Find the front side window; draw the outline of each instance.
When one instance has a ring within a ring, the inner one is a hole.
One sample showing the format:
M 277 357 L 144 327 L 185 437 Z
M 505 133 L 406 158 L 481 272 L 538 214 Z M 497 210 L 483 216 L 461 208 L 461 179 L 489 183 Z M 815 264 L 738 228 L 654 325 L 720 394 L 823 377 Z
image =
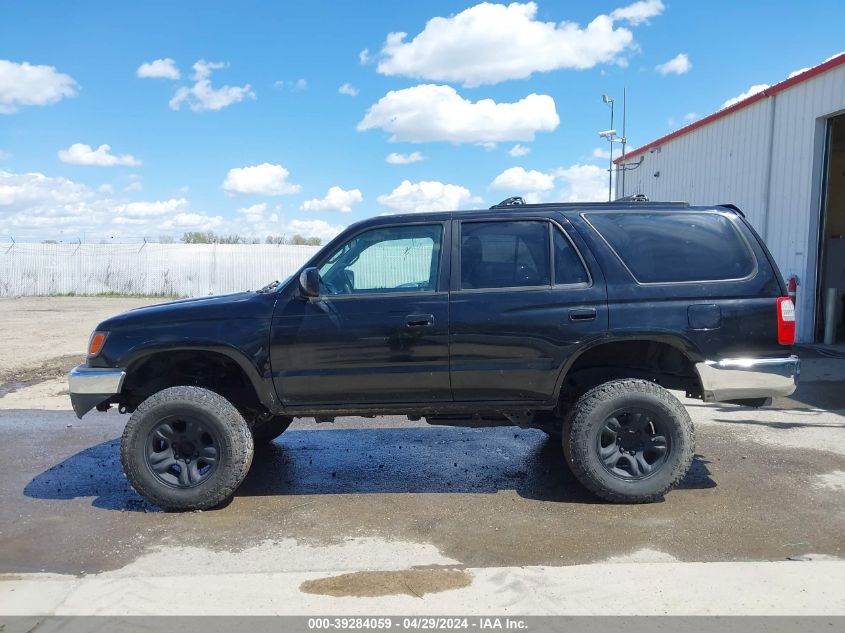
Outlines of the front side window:
M 436 224 L 377 228 L 356 235 L 334 252 L 319 269 L 323 293 L 329 295 L 430 291 L 436 291 L 442 236 L 442 225 Z
M 461 289 L 469 289 L 550 286 L 549 237 L 548 223 L 539 221 L 498 221 L 494 222 L 463 222 L 461 228 Z

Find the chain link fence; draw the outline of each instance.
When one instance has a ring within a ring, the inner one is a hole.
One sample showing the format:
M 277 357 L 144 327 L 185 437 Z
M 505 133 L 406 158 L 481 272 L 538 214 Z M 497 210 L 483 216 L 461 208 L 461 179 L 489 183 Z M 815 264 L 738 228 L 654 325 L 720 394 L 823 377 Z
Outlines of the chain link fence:
M 198 296 L 258 289 L 275 279 L 283 279 L 297 271 L 320 247 L 312 246 L 260 244 L 166 244 L 157 243 L 127 244 L 16 243 L 0 245 L 0 296 L 65 295 L 94 295 L 107 294 L 161 296 Z

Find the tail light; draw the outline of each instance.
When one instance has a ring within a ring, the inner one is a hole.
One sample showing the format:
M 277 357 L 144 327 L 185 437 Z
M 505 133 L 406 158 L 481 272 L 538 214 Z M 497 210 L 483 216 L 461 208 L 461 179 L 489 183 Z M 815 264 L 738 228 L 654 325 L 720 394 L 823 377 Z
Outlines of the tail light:
M 790 297 L 780 297 L 777 301 L 778 335 L 778 343 L 781 345 L 793 345 L 795 340 L 795 328 L 796 324 L 795 315 L 795 307 L 793 301 Z

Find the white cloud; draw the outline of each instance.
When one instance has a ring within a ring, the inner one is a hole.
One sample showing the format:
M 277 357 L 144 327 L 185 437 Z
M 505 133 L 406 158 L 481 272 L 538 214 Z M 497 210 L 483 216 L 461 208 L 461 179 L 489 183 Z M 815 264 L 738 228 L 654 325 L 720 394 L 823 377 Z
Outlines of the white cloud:
M 345 83 L 338 88 L 338 93 L 350 96 L 357 96 L 359 93 L 359 89 L 355 87 L 348 83 Z
M 537 132 L 555 130 L 560 122 L 552 96 L 532 94 L 514 103 L 497 103 L 491 99 L 484 99 L 474 102 L 464 99 L 450 86 L 425 84 L 401 90 L 390 91 L 371 107 L 357 127 L 359 131 L 380 128 L 392 134 L 390 140 L 415 142 L 444 141 L 455 143 L 479 143 L 509 141 L 533 141 Z
M 513 157 L 521 157 L 525 156 L 530 153 L 531 149 L 527 147 L 520 144 L 515 144 L 508 152 L 508 154 Z
M 123 188 L 123 192 L 133 192 L 142 190 L 143 186 L 142 182 L 136 180 L 132 182 Z
M 307 80 L 303 78 L 299 78 L 295 83 L 295 88 L 298 90 L 305 90 L 307 87 Z
M 206 230 L 222 225 L 223 217 L 188 211 L 189 202 L 183 198 L 158 201 L 131 202 L 111 198 L 112 189 L 103 186 L 97 191 L 65 178 L 48 176 L 41 173 L 16 173 L 0 170 L 0 233 L 32 239 L 76 239 L 86 233 L 89 239 L 99 239 L 111 237 L 148 235 L 155 236 L 167 231 L 191 227 Z
M 58 157 L 62 162 L 79 165 L 94 166 L 140 166 L 142 162 L 130 154 L 116 155 L 110 153 L 111 146 L 107 144 L 102 144 L 95 150 L 89 145 L 81 143 L 75 143 L 65 150 L 58 151 Z
M 535 2 L 503 4 L 483 2 L 450 17 L 435 17 L 429 20 L 423 30 L 409 41 L 407 32 L 389 32 L 380 54 L 377 72 L 387 75 L 401 75 L 438 81 L 457 82 L 470 87 L 529 77 L 534 73 L 563 69 L 588 69 L 603 63 L 624 63 L 623 53 L 636 48 L 632 32 L 627 28 L 616 26 L 615 22 L 623 21 L 636 25 L 660 14 L 664 8 L 660 0 L 648 0 L 617 9 L 609 15 L 599 15 L 585 27 L 573 22 L 544 22 L 536 20 L 537 6 Z
M 425 158 L 421 152 L 416 151 L 408 154 L 404 154 L 393 152 L 389 154 L 385 159 L 387 163 L 397 165 L 411 164 L 412 163 L 423 161 Z
M 563 202 L 579 202 L 606 201 L 608 194 L 608 173 L 606 169 L 595 165 L 583 164 L 576 164 L 569 167 L 556 169 L 553 173 L 561 188 L 559 199 Z
M 114 191 L 114 186 L 109 183 L 105 183 L 100 185 L 96 190 L 100 193 L 107 194 L 111 195 Z
M 288 182 L 289 171 L 281 165 L 265 163 L 259 165 L 230 169 L 222 186 L 225 192 L 231 195 L 239 194 L 248 195 L 252 194 L 272 196 L 294 194 L 301 190 L 299 185 Z
M 217 88 L 212 87 L 210 79 L 212 71 L 228 67 L 227 63 L 200 60 L 193 65 L 194 73 L 192 78 L 195 82 L 191 87 L 183 86 L 178 89 L 169 103 L 170 109 L 179 110 L 182 104 L 186 103 L 194 111 L 217 111 L 248 98 L 254 99 L 255 95 L 249 84 L 240 87 L 224 86 Z
M 380 204 L 393 210 L 403 212 L 441 211 L 458 209 L 471 202 L 480 202 L 479 198 L 472 196 L 471 191 L 462 186 L 451 184 L 446 184 L 436 181 L 421 181 L 414 184 L 406 179 L 389 194 L 381 195 L 377 199 Z
M 655 69 L 662 75 L 672 74 L 681 75 L 687 73 L 691 70 L 692 66 L 687 55 L 683 53 L 680 53 L 668 61 L 656 66 Z
M 690 122 L 691 122 L 699 118 L 699 115 L 695 112 L 688 112 L 683 117 L 685 121 Z
M 748 90 L 726 101 L 722 104 L 720 109 L 724 109 L 736 104 L 753 95 L 763 91 L 771 87 L 767 84 L 757 84 L 751 86 Z
M 58 72 L 55 67 L 44 65 L 33 65 L 26 62 L 20 63 L 0 59 L 0 114 L 10 114 L 16 112 L 21 106 L 46 105 L 55 103 L 66 97 L 72 97 L 76 95 L 77 85 L 73 78 L 66 74 Z
M 141 64 L 136 71 L 137 78 L 161 78 L 175 80 L 180 79 L 181 75 L 174 60 L 170 58 L 161 58 L 150 62 L 146 62 Z
M 121 216 L 133 218 L 142 217 L 159 217 L 186 211 L 189 204 L 187 199 L 183 198 L 162 201 L 144 202 L 132 202 L 125 204 L 115 206 L 114 210 Z
M 351 211 L 351 205 L 364 201 L 361 191 L 358 189 L 345 190 L 338 186 L 333 186 L 329 188 L 325 197 L 321 199 L 313 199 L 303 202 L 299 209 L 307 211 L 322 211 L 327 210 L 345 212 Z
M 370 50 L 366 48 L 359 52 L 359 61 L 361 65 L 367 64 L 370 60 Z
M 600 159 L 609 160 L 611 156 L 610 150 L 601 148 L 594 148 L 591 154 L 592 158 Z
M 601 201 L 607 199 L 607 169 L 589 164 L 576 164 L 569 167 L 562 167 L 548 171 L 526 170 L 522 167 L 514 167 L 507 169 L 494 178 L 490 185 L 492 189 L 503 190 L 513 195 L 523 196 L 528 203 L 543 202 L 550 198 L 564 202 L 580 202 Z M 602 150 L 598 149 L 593 152 L 596 156 Z M 557 188 L 557 193 L 551 193 Z
M 307 237 L 319 237 L 324 243 L 330 240 L 340 233 L 345 227 L 342 225 L 334 225 L 321 219 L 307 220 L 294 219 L 281 227 L 283 235 L 293 235 L 298 234 Z
M 515 193 L 536 192 L 548 191 L 554 188 L 554 178 L 552 175 L 535 170 L 526 170 L 522 167 L 512 167 L 507 169 L 495 177 L 491 184 L 491 188 L 507 190 Z
M 626 21 L 635 26 L 648 21 L 650 18 L 655 17 L 661 14 L 665 8 L 661 0 L 641 0 L 625 7 L 614 10 L 610 15 L 611 19 L 621 21 Z
M 267 203 L 258 203 L 248 207 L 240 208 L 235 211 L 238 213 L 244 215 L 247 219 L 255 221 L 263 219 L 268 206 Z
M 810 67 L 805 67 L 803 68 L 802 68 L 792 72 L 788 75 L 788 79 L 790 79 L 807 71 L 810 70 Z

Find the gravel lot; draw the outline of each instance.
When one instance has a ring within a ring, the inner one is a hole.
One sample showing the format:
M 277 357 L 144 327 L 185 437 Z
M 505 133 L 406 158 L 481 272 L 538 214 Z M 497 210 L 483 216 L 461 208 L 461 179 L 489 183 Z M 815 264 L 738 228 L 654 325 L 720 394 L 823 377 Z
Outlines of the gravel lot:
M 117 440 L 126 419 L 113 411 L 76 420 L 67 397 L 63 374 L 80 361 L 90 332 L 101 318 L 153 301 L 110 298 L 0 298 L 0 329 L 8 335 L 0 366 L 0 613 L 149 613 L 170 604 L 184 612 L 307 613 L 686 613 L 845 614 L 845 490 L 845 360 L 807 358 L 800 390 L 771 409 L 753 410 L 687 401 L 698 432 L 697 456 L 691 475 L 661 504 L 621 507 L 601 502 L 582 491 L 563 466 L 560 447 L 540 432 L 508 427 L 481 429 L 434 427 L 400 418 L 344 418 L 330 426 L 299 419 L 270 449 L 257 454 L 251 472 L 233 501 L 221 510 L 169 515 L 147 505 L 128 487 L 119 467 Z M 177 601 L 172 584 L 185 587 Z

